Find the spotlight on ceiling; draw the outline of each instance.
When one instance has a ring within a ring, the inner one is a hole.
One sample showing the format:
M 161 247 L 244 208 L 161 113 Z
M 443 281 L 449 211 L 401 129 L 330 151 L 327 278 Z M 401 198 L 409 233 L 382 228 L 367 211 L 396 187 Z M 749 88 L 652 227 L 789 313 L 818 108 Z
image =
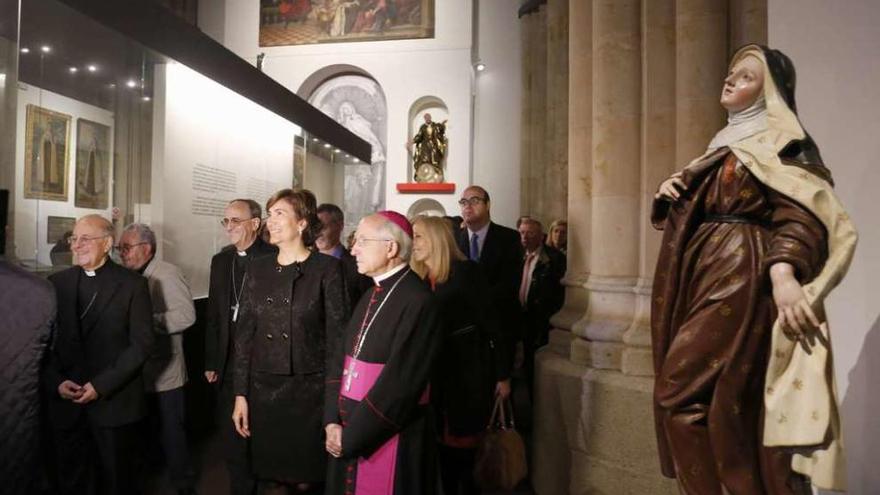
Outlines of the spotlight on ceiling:
M 78 72 L 78 68 L 74 66 L 72 66 L 68 69 L 71 74 L 74 74 Z
M 313 142 L 317 142 L 320 140 L 316 137 L 313 137 L 312 140 Z
M 331 145 L 329 143 L 325 143 L 324 146 L 326 148 L 331 148 Z
M 341 150 L 337 148 L 337 149 L 334 150 L 334 153 L 340 153 L 341 151 Z
M 98 69 L 97 65 L 91 64 L 87 66 L 87 69 L 88 71 L 93 73 L 97 71 Z
M 20 50 L 20 52 L 24 54 L 28 54 L 30 51 L 31 50 L 27 47 L 22 47 Z
M 51 48 L 49 45 L 45 45 L 41 46 L 41 51 L 44 53 L 50 53 L 52 49 Z
M 143 96 L 142 99 L 143 101 L 148 102 L 151 100 L 150 96 Z
M 360 160 L 359 159 L 355 157 L 353 160 L 355 163 L 359 163 Z
M 477 62 L 474 67 L 475 67 L 476 71 L 479 72 L 485 71 L 486 67 L 486 64 L 482 62 Z
M 126 82 L 127 87 L 131 88 L 135 88 L 137 85 L 136 81 L 132 79 L 131 79 Z

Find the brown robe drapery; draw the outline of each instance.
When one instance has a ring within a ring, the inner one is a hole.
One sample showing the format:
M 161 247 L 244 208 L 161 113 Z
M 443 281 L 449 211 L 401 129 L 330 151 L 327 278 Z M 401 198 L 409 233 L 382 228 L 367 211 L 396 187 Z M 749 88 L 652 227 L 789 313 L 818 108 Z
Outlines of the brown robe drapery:
M 777 262 L 791 263 L 802 286 L 819 272 L 827 255 L 826 230 L 814 215 L 794 201 L 758 181 L 727 148 L 723 148 L 685 169 L 682 178 L 689 188 L 677 202 L 655 201 L 651 223 L 665 231 L 654 281 L 652 308 L 652 331 L 655 371 L 655 416 L 662 469 L 666 476 L 677 477 L 685 493 L 705 495 L 728 493 L 739 494 L 776 494 L 799 493 L 806 488 L 803 478 L 791 472 L 791 456 L 778 449 L 764 447 L 761 442 L 762 400 L 771 331 L 776 314 L 768 272 L 771 265 Z

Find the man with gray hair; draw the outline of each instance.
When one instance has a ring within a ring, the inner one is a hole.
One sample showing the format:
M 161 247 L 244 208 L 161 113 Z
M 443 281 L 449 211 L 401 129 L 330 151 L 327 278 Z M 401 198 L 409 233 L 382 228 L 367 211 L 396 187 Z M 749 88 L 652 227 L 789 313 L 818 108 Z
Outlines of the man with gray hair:
M 145 397 L 141 371 L 153 348 L 155 337 L 152 327 L 150 294 L 144 278 L 114 263 L 108 255 L 113 245 L 113 228 L 109 220 L 98 215 L 87 215 L 77 220 L 70 240 L 75 266 L 51 275 L 49 279 L 55 287 L 58 309 L 56 326 L 42 375 L 42 382 L 48 394 L 46 403 L 55 465 L 52 492 L 61 494 L 102 493 L 124 494 L 136 493 L 133 459 L 137 453 L 137 423 L 145 416 Z
M 160 260 L 156 257 L 156 236 L 150 227 L 144 224 L 136 223 L 127 226 L 123 232 L 117 249 L 125 267 L 140 273 L 147 279 L 152 302 L 153 327 L 157 341 L 155 349 L 144 366 L 143 375 L 150 406 L 158 409 L 158 415 L 154 409 L 150 420 L 158 419 L 159 437 L 165 455 L 171 482 L 180 493 L 193 493 L 195 482 L 195 473 L 191 463 L 184 426 L 185 420 L 185 403 L 184 386 L 187 381 L 186 366 L 183 349 L 183 332 L 195 323 L 195 312 L 191 292 L 181 270 L 174 265 Z
M 392 489 L 381 493 L 430 495 L 436 493 L 435 435 L 428 411 L 428 380 L 442 340 L 437 308 L 430 288 L 407 266 L 412 247 L 412 226 L 402 214 L 384 211 L 366 217 L 358 224 L 353 251 L 359 272 L 373 278 L 374 287 L 362 296 L 355 308 L 339 348 L 333 349 L 328 363 L 324 422 L 326 437 L 325 449 L 332 455 L 325 494 L 335 494 Z

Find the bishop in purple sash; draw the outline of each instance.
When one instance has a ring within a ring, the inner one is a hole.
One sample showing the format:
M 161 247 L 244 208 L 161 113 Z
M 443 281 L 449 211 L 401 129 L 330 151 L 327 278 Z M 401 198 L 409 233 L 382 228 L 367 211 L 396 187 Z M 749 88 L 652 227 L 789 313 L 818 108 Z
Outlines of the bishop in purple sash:
M 356 306 L 327 376 L 329 381 L 325 405 L 326 450 L 332 455 L 328 470 L 326 494 L 372 495 L 435 494 L 437 485 L 435 441 L 429 403 L 429 376 L 441 344 L 437 310 L 430 288 L 408 267 L 412 243 L 412 228 L 404 216 L 394 212 L 386 211 L 365 217 L 359 224 L 352 253 L 356 258 L 359 272 L 373 278 L 376 286 L 366 292 Z

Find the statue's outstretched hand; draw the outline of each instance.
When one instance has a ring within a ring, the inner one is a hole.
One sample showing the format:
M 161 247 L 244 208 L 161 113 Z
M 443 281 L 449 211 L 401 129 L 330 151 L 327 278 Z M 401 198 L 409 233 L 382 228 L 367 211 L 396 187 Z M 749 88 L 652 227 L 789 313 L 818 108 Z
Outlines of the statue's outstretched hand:
M 657 193 L 655 195 L 655 199 L 661 199 L 674 202 L 678 200 L 680 197 L 681 192 L 686 191 L 687 187 L 681 177 L 682 176 L 681 172 L 676 172 L 663 182 L 660 186 Z

